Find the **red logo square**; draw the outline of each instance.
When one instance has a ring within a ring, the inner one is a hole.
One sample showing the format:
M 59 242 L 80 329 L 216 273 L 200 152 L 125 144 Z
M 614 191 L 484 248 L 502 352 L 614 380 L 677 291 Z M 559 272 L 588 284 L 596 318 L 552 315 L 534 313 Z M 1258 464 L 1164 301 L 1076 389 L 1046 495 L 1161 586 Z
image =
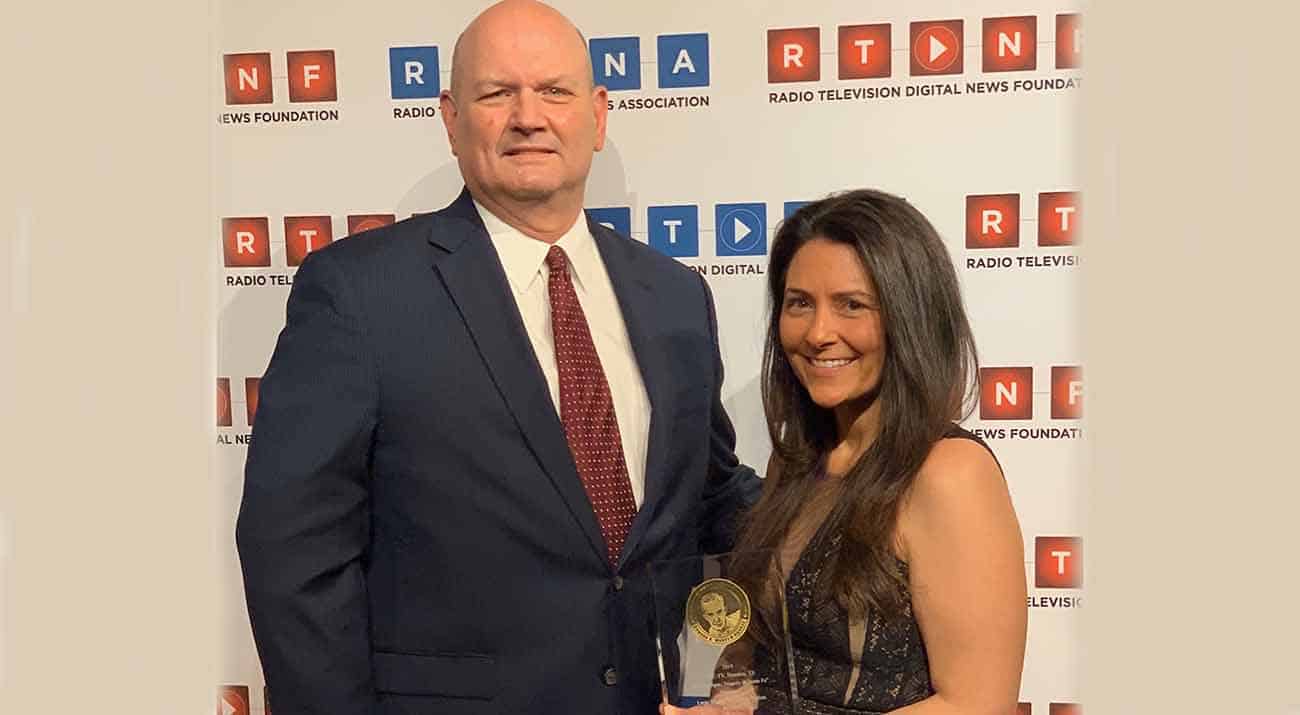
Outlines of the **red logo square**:
M 330 216 L 286 216 L 284 220 L 287 262 L 289 266 L 299 266 L 307 254 L 332 242 L 332 220 Z
M 224 265 L 229 268 L 266 267 L 271 265 L 270 254 L 269 223 L 267 217 L 234 217 L 222 219 Z
M 815 27 L 768 30 L 767 38 L 768 82 L 773 83 L 815 81 L 820 80 L 820 28 Z
M 229 378 L 217 378 L 217 426 L 222 427 L 232 427 L 231 387 Z
M 1022 420 L 1032 418 L 1033 394 L 1033 367 L 992 367 L 980 369 L 980 420 Z
M 1036 35 L 1038 19 L 1034 16 L 1018 16 L 1014 17 L 988 18 L 983 19 L 983 38 L 982 42 L 983 72 L 998 72 L 1032 70 L 1036 69 L 1037 44 Z
M 1032 707 L 1031 703 L 1023 702 L 1017 703 L 1016 715 L 1032 715 Z
M 216 715 L 251 715 L 249 700 L 249 687 L 241 685 L 225 685 L 220 688 L 216 711 Z
M 1080 66 L 1081 58 L 1081 29 L 1080 14 L 1057 14 L 1056 21 L 1055 45 L 1056 49 L 1056 68 L 1061 69 L 1076 68 Z
M 396 219 L 395 214 L 364 214 L 360 215 L 349 215 L 347 218 L 348 236 L 352 235 L 384 226 L 390 225 L 394 223 Z
M 1074 589 L 1081 587 L 1083 576 L 1082 553 L 1082 539 L 1078 537 L 1053 536 L 1053 537 L 1035 537 L 1035 586 L 1039 588 L 1062 589 Z M 1058 712 L 1052 708 L 1051 713 Z
M 1049 715 L 1083 715 L 1082 707 L 1078 704 L 1068 703 L 1049 703 Z
M 1051 371 L 1051 419 L 1078 419 L 1082 418 L 1083 400 L 1083 384 L 1080 366 L 1052 366 Z
M 337 100 L 336 66 L 333 50 L 316 50 L 312 51 L 292 51 L 287 53 L 289 77 L 289 102 L 331 102 Z
M 993 195 L 967 195 L 966 200 L 966 249 L 1013 248 L 1019 246 L 1020 222 L 1020 194 L 995 194 Z
M 253 426 L 258 405 L 260 386 L 260 378 L 251 377 L 245 379 L 246 414 L 249 427 Z
M 1038 246 L 1064 246 L 1076 244 L 1080 217 L 1078 192 L 1040 192 L 1038 196 Z
M 914 76 L 961 74 L 964 67 L 963 20 L 910 22 L 910 74 Z
M 838 79 L 860 79 L 889 77 L 891 73 L 891 25 L 887 23 L 880 24 L 839 26 L 838 31 Z
M 273 85 L 270 53 L 241 53 L 223 55 L 225 95 L 227 105 L 264 104 L 273 103 Z

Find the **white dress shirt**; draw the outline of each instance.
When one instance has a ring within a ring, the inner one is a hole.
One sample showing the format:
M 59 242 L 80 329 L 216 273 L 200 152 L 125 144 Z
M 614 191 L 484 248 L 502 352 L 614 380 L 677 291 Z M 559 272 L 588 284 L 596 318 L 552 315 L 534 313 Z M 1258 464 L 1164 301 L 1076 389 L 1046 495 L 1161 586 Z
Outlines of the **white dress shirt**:
M 597 354 L 609 385 L 634 499 L 638 509 L 643 502 L 650 407 L 641 374 L 611 281 L 585 219 L 585 214 L 580 213 L 576 222 L 556 243 L 566 254 L 573 286 L 589 327 Z M 475 206 L 490 236 L 501 262 L 535 354 L 545 376 L 556 414 L 560 414 L 559 385 L 548 292 L 549 272 L 544 260 L 552 244 L 529 237 L 509 225 L 475 201 Z

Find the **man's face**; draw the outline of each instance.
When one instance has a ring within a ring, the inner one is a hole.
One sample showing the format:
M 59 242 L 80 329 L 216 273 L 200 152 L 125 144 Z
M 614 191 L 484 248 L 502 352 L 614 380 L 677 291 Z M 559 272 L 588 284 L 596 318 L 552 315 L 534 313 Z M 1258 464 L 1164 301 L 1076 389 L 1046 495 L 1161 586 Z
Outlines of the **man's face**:
M 576 195 L 579 206 L 594 153 L 603 147 L 607 106 L 607 91 L 591 86 L 589 58 L 579 35 L 572 27 L 548 15 L 531 17 L 516 13 L 503 13 L 486 17 L 463 39 L 454 92 L 443 92 L 441 107 L 449 141 L 469 189 L 487 203 L 510 204 L 545 202 L 560 194 Z
M 716 595 L 702 597 L 701 602 L 700 601 L 704 617 L 709 624 L 711 628 L 720 629 L 726 625 L 726 616 L 725 603 L 723 598 Z

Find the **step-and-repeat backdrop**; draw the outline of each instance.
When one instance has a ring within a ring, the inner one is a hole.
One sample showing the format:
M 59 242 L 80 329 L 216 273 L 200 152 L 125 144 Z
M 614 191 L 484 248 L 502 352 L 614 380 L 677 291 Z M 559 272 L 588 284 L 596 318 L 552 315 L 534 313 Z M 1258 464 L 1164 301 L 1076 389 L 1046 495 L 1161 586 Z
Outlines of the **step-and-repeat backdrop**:
M 723 400 L 737 426 L 740 458 L 761 470 L 770 452 L 758 393 L 767 252 L 776 225 L 799 204 L 848 187 L 877 187 L 906 197 L 930 218 L 945 238 L 961 279 L 983 363 L 981 401 L 966 426 L 990 441 L 1005 470 L 1025 538 L 1029 639 L 1018 715 L 1078 713 L 1078 624 L 1084 556 L 1079 507 L 1084 469 L 1083 382 L 1076 317 L 1081 216 L 1074 151 L 1074 116 L 1081 80 L 1081 17 L 1069 0 L 882 0 L 870 4 L 851 0 L 618 3 L 574 0 L 554 3 L 585 31 L 597 80 L 610 90 L 609 142 L 594 164 L 585 203 L 598 219 L 705 275 L 716 298 L 726 376 Z M 221 2 L 213 78 L 214 158 L 212 256 L 220 262 L 217 403 L 213 458 L 221 481 L 219 546 L 223 555 L 225 648 L 217 711 L 226 715 L 263 714 L 265 688 L 249 630 L 233 536 L 247 445 L 257 406 L 258 382 L 273 348 L 296 267 L 308 252 L 354 232 L 445 206 L 462 187 L 437 111 L 437 95 L 448 80 L 452 47 L 460 31 L 486 2 L 273 3 Z

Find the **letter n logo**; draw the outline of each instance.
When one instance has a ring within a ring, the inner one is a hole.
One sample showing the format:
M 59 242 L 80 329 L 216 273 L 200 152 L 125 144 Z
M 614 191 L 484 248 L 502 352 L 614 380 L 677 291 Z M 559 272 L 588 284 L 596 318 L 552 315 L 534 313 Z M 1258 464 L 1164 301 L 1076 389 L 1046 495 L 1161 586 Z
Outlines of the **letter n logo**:
M 1033 367 L 991 367 L 980 369 L 980 420 L 1026 420 L 1032 418 L 1033 402 Z
M 225 93 L 226 105 L 268 104 L 273 102 L 273 89 L 271 71 L 271 53 L 240 53 L 223 55 Z

